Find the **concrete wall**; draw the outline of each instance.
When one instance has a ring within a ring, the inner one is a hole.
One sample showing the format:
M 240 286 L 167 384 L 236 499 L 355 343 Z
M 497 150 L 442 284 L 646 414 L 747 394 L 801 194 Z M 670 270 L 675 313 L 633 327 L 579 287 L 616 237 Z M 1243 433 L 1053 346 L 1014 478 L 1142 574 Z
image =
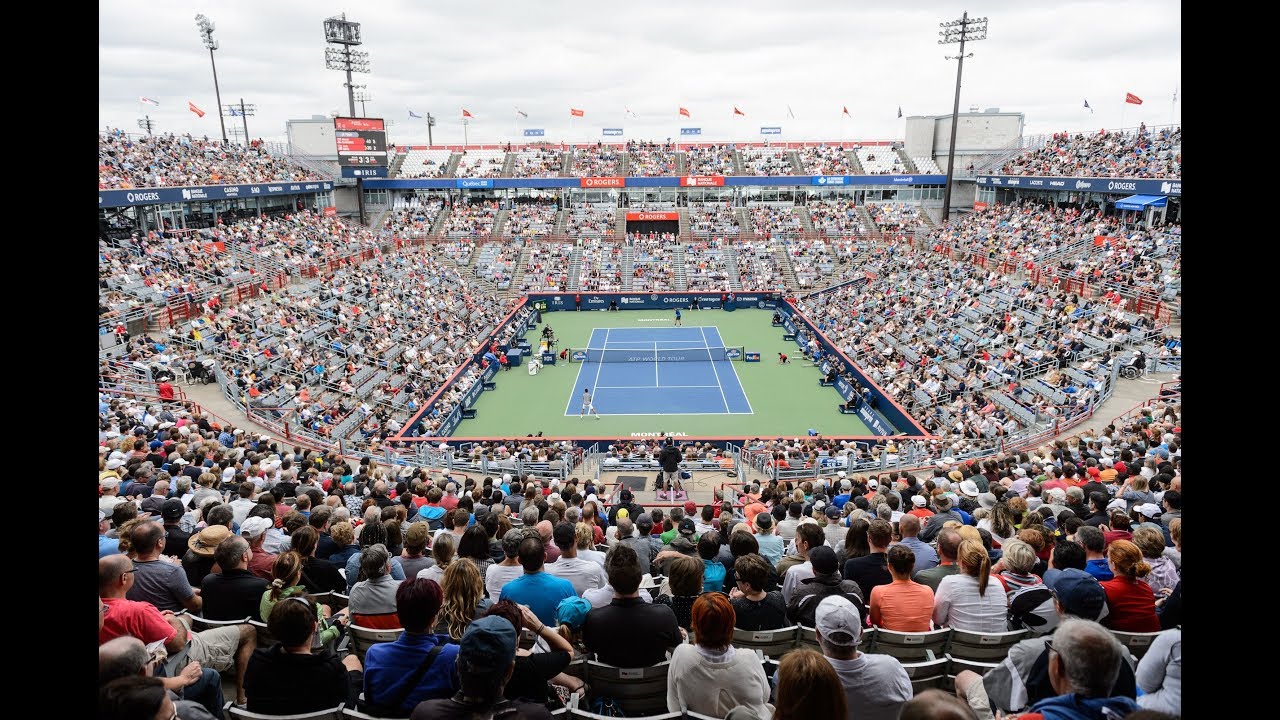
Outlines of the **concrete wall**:
M 333 160 L 337 160 L 337 155 L 332 118 L 317 116 L 311 119 L 301 120 L 288 120 L 287 124 L 290 152 Z
M 1024 117 L 1022 113 L 960 113 L 959 118 L 956 143 L 957 167 L 962 169 L 968 161 L 965 157 L 988 155 L 1012 144 L 1023 135 Z M 912 157 L 932 156 L 942 170 L 946 172 L 946 158 L 950 145 L 951 115 L 947 114 L 936 116 L 913 116 L 906 119 L 905 150 Z

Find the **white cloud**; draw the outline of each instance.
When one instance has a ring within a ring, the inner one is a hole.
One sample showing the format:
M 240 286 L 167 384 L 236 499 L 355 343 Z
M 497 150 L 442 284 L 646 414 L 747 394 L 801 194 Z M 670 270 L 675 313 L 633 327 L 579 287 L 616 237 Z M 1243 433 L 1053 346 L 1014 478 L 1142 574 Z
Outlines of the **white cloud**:
M 391 142 L 424 143 L 425 121 L 407 119 L 407 108 L 437 116 L 436 142 L 462 142 L 461 107 L 476 115 L 469 133 L 472 142 L 507 140 L 517 130 L 515 106 L 530 114 L 520 126 L 546 128 L 548 140 L 597 141 L 601 127 L 624 127 L 631 139 L 678 137 L 679 127 L 701 126 L 703 140 L 757 140 L 760 125 L 782 125 L 785 140 L 901 138 L 904 125 L 896 116 L 947 114 L 952 106 L 956 64 L 942 59 L 958 47 L 937 45 L 938 23 L 958 18 L 966 5 L 928 0 L 908 4 L 815 0 L 805 3 L 671 1 L 622 4 L 565 0 L 452 3 L 388 0 L 353 9 L 294 0 L 146 3 L 135 0 L 101 0 L 99 123 L 134 131 L 144 110 L 161 131 L 219 135 L 208 53 L 200 42 L 193 16 L 204 11 L 216 24 L 218 74 L 224 105 L 242 97 L 259 108 L 248 127 L 254 137 L 283 138 L 286 120 L 348 109 L 343 74 L 325 69 L 322 20 L 345 10 L 361 26 L 373 73 L 355 76 L 374 96 L 367 113 L 392 119 Z M 989 39 L 968 46 L 961 105 L 1025 112 L 1028 134 L 1114 126 L 1168 123 L 1175 84 L 1181 101 L 1181 3 L 1144 0 L 1123 3 L 1075 2 L 1044 4 L 995 0 L 969 11 L 989 16 Z M 188 99 L 210 112 L 202 120 L 186 110 Z M 1122 103 L 1126 91 L 1144 98 L 1142 107 Z M 160 100 L 160 108 L 137 104 L 140 95 Z M 569 121 L 570 106 L 585 109 L 586 117 Z M 679 105 L 692 110 L 692 120 L 676 115 Z M 853 120 L 841 119 L 841 106 L 848 106 Z M 748 115 L 732 117 L 734 104 Z M 628 105 L 640 118 L 623 116 Z M 1082 109 L 1087 97 L 1096 114 Z

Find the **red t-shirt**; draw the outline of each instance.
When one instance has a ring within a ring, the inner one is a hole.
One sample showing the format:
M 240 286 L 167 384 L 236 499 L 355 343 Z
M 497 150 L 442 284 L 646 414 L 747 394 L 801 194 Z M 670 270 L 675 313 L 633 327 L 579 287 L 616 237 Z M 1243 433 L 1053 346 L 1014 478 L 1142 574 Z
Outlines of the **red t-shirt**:
M 133 601 L 123 598 L 103 598 L 103 602 L 108 608 L 99 637 L 100 644 L 121 636 L 131 636 L 139 639 L 146 643 L 162 640 L 168 641 L 177 630 L 167 622 L 165 618 L 155 606 L 149 603 Z
M 1109 628 L 1124 632 L 1157 632 L 1161 630 L 1161 625 L 1154 606 L 1155 598 L 1151 587 L 1144 581 L 1119 577 L 1100 583 L 1105 591 L 1109 612 L 1108 616 L 1102 620 L 1102 624 Z

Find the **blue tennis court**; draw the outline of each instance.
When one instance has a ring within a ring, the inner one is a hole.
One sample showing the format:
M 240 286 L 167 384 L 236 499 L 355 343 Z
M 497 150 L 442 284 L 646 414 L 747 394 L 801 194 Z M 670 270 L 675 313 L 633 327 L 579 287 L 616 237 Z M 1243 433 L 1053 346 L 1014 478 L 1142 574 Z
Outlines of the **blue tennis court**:
M 572 360 L 579 363 L 578 373 L 566 407 L 565 416 L 581 415 L 584 387 L 591 390 L 594 406 L 600 415 L 681 415 L 754 414 L 739 380 L 733 361 L 741 358 L 741 348 L 726 347 L 716 327 L 691 327 L 665 328 L 623 328 L 593 329 L 588 348 L 574 351 Z

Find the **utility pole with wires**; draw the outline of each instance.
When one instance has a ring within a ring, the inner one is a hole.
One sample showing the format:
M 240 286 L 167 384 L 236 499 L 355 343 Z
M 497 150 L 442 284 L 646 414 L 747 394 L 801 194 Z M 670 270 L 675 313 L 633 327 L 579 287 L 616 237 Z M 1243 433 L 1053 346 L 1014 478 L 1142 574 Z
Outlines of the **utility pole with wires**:
M 959 54 L 955 56 L 946 56 L 946 60 L 958 60 L 958 65 L 948 155 L 942 219 L 945 224 L 949 217 L 954 180 L 953 176 L 960 96 L 963 67 L 963 60 L 967 57 L 973 57 L 972 53 L 965 55 L 965 42 L 985 40 L 987 36 L 987 25 L 988 21 L 986 17 L 970 19 L 966 10 L 960 19 L 940 24 L 938 44 L 950 44 L 959 43 Z
M 223 112 L 226 117 L 239 117 L 242 119 L 243 135 L 245 144 L 248 145 L 250 137 L 247 128 L 247 116 L 256 116 L 256 104 L 246 104 L 242 97 L 238 104 L 229 104 L 223 106 Z M 234 132 L 233 127 L 233 134 L 239 134 Z
M 148 115 L 137 119 L 138 127 L 146 131 L 148 135 L 152 135 L 154 126 L 153 122 Z

